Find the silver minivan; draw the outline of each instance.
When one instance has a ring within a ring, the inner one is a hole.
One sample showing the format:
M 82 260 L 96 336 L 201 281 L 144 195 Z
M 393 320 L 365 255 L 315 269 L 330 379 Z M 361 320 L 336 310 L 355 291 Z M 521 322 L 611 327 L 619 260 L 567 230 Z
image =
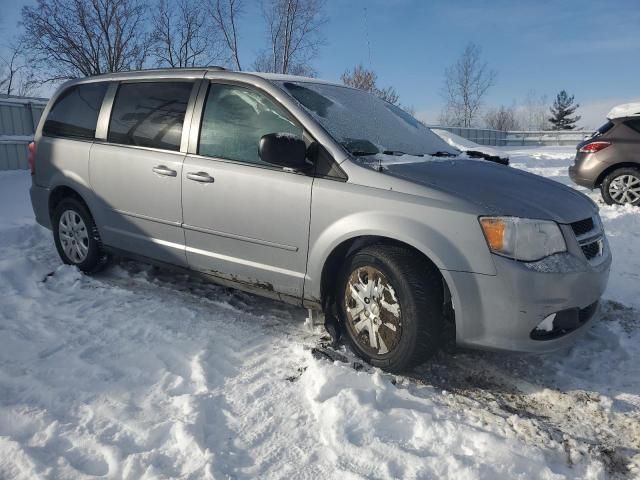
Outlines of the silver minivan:
M 373 365 L 399 372 L 428 359 L 444 341 L 443 331 L 452 331 L 458 345 L 481 348 L 541 352 L 567 345 L 594 318 L 609 275 L 611 255 L 596 206 L 587 196 L 555 182 L 499 164 L 471 158 L 454 149 L 401 109 L 366 92 L 314 79 L 278 75 L 239 73 L 217 68 L 140 71 L 105 75 L 66 82 L 50 100 L 29 150 L 33 182 L 31 197 L 37 221 L 51 230 L 62 261 L 89 273 L 99 270 L 115 254 L 188 269 L 219 283 L 302 306 L 322 314 L 335 332 L 342 332 L 355 352 Z

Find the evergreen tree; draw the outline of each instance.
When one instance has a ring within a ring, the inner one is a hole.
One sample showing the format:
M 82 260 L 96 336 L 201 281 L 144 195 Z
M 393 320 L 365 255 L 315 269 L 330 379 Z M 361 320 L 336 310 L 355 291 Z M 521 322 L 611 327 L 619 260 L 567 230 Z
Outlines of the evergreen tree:
M 551 108 L 552 117 L 548 119 L 551 122 L 553 130 L 573 130 L 576 126 L 576 122 L 580 120 L 581 116 L 577 115 L 572 117 L 576 110 L 581 105 L 573 103 L 575 100 L 573 95 L 570 96 L 565 90 L 561 90 L 558 94 Z

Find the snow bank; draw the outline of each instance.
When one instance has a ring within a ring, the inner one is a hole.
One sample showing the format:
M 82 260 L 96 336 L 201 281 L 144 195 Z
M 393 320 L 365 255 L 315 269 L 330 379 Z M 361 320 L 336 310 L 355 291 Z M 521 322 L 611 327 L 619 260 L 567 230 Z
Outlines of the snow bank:
M 525 445 L 520 440 L 512 419 L 504 419 L 489 425 L 471 412 L 453 411 L 436 403 L 430 398 L 448 394 L 426 387 L 421 388 L 417 394 L 393 384 L 378 371 L 373 373 L 357 372 L 343 364 L 323 364 L 313 361 L 301 378 L 312 411 L 320 427 L 321 445 L 330 452 L 332 462 L 339 468 L 338 477 L 344 478 L 353 473 L 363 477 L 384 478 L 523 478 L 559 479 L 576 474 L 567 466 L 562 445 L 551 442 L 546 451 Z M 599 467 L 591 466 L 580 472 L 587 478 L 597 478 Z

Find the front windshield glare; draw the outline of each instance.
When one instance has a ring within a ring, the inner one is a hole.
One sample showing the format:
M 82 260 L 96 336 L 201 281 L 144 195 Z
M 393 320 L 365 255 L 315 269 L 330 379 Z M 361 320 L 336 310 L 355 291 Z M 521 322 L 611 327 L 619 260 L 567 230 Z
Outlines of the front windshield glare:
M 459 153 L 408 113 L 368 92 L 351 88 L 327 84 L 308 82 L 281 82 L 280 85 L 292 96 L 340 143 L 355 156 L 375 155 L 379 153 L 419 155 L 428 155 L 448 153 L 455 155 Z

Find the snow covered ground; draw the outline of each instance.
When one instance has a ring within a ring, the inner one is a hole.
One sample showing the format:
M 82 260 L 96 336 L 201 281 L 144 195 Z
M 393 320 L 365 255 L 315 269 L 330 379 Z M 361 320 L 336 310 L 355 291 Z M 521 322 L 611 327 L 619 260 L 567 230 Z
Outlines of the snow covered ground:
M 304 311 L 133 262 L 120 262 L 98 276 L 88 277 L 59 262 L 49 231 L 35 225 L 28 198 L 29 175 L 25 172 L 0 173 L 0 478 L 337 478 L 640 478 L 640 209 L 601 206 L 615 258 L 602 316 L 576 345 L 567 350 L 543 356 L 471 352 L 445 353 L 406 377 L 389 375 L 362 365 L 343 347 L 327 356 L 311 350 L 322 343 L 320 327 L 313 334 L 303 327 Z M 510 149 L 511 164 L 568 184 L 566 169 L 574 153 L 571 148 Z

